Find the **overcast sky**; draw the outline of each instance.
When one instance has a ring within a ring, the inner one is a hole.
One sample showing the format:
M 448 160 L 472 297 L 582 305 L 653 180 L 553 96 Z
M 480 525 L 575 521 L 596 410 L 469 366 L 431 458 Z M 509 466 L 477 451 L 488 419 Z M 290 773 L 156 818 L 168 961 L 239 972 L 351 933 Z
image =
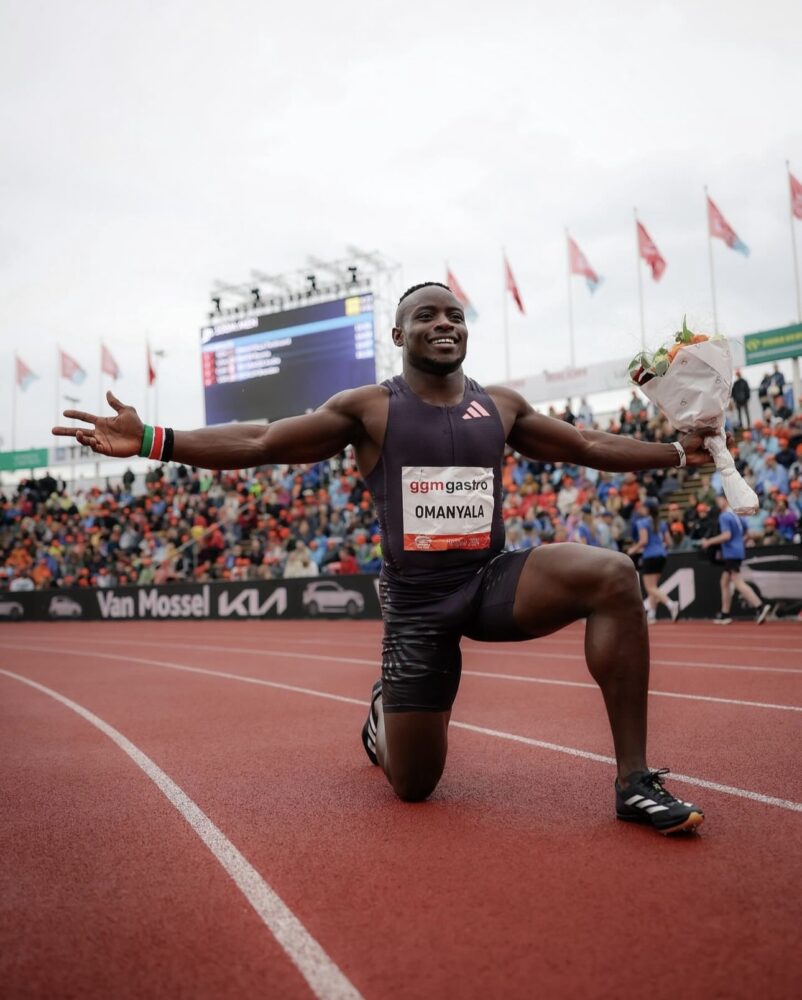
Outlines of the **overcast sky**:
M 446 258 L 478 309 L 466 370 L 485 384 L 504 378 L 501 246 L 505 246 L 524 299 L 526 316 L 510 315 L 513 371 L 520 376 L 568 364 L 564 229 L 567 225 L 604 282 L 592 298 L 580 278 L 572 280 L 578 361 L 632 355 L 640 343 L 633 205 L 669 264 L 659 285 L 643 271 L 648 337 L 654 344 L 673 331 L 685 311 L 697 325 L 711 323 L 704 184 L 751 253 L 748 259 L 715 243 L 719 327 L 731 336 L 796 321 L 785 160 L 802 180 L 802 59 L 802 7 L 797 0 L 574 3 L 498 0 L 491 4 L 399 2 L 270 4 L 253 0 L 129 2 L 6 0 L 0 8 L 0 126 L 2 130 L 0 238 L 0 435 L 10 448 L 14 351 L 40 378 L 18 398 L 16 447 L 45 446 L 57 407 L 56 352 L 59 343 L 90 372 L 81 388 L 62 381 L 57 396 L 78 395 L 87 409 L 97 408 L 99 341 L 103 338 L 123 370 L 117 394 L 145 411 L 144 338 L 167 352 L 160 371 L 159 421 L 182 428 L 204 423 L 198 341 L 214 280 L 247 281 L 252 268 L 274 273 L 304 268 L 307 256 L 342 258 L 347 244 L 380 251 L 403 264 L 403 281 L 442 280 Z

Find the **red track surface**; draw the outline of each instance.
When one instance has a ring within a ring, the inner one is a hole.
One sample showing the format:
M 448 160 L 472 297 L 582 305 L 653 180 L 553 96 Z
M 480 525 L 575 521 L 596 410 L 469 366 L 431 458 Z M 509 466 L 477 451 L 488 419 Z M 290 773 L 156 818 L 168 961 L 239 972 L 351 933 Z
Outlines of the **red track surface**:
M 653 630 L 650 762 L 722 787 L 719 791 L 679 779 L 670 787 L 704 806 L 707 818 L 699 836 L 669 839 L 613 820 L 611 765 L 567 750 L 609 756 L 612 747 L 599 694 L 584 670 L 580 627 L 532 644 L 495 646 L 464 643 L 464 676 L 454 721 L 493 732 L 453 727 L 449 762 L 441 785 L 428 803 L 404 806 L 365 757 L 358 737 L 377 661 L 379 625 L 372 623 L 51 624 L 3 627 L 0 668 L 55 690 L 119 731 L 171 778 L 247 859 L 359 993 L 366 997 L 762 997 L 796 996 L 802 975 L 800 946 L 802 863 L 802 629 L 792 624 L 658 625 Z M 0 672 L 0 794 L 2 805 L 0 981 L 4 997 L 306 997 L 311 988 L 224 868 L 159 788 L 109 736 L 45 692 Z M 324 970 L 320 996 L 342 995 Z

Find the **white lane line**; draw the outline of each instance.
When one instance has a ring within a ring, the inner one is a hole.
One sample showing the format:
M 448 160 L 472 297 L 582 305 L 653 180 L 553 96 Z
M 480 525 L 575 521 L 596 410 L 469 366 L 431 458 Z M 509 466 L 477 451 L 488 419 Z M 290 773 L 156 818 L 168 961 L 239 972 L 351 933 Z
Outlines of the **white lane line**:
M 802 675 L 802 668 L 722 664 L 681 660 L 677 661 L 652 658 L 650 663 L 654 666 L 691 667 L 742 672 L 775 673 Z M 92 636 L 88 641 L 120 645 L 137 645 L 156 646 L 160 648 L 202 648 L 227 652 L 258 654 L 265 652 L 260 648 L 248 647 L 208 646 L 198 647 L 197 643 L 158 642 L 153 640 L 127 639 L 110 639 Z M 539 659 L 563 659 L 585 663 L 585 656 L 581 654 L 573 654 L 548 651 L 536 651 L 500 649 L 493 647 L 492 656 Z M 488 656 L 487 647 L 478 645 L 462 649 L 464 654 Z M 287 652 L 283 655 L 299 657 L 303 655 L 310 659 L 343 659 L 329 657 L 322 654 L 305 654 Z M 377 663 L 380 646 L 380 642 L 368 644 L 378 652 L 375 660 L 348 659 L 349 663 Z
M 264 658 L 272 656 L 285 658 L 365 665 L 378 669 L 379 661 L 346 657 L 339 657 L 326 654 L 300 653 L 296 651 L 267 649 L 256 649 L 245 647 L 198 646 L 190 643 L 161 643 L 145 640 L 104 640 L 99 641 L 115 644 L 153 646 L 163 649 L 185 649 L 212 652 L 243 653 Z M 779 704 L 695 694 L 663 691 L 650 689 L 649 696 L 680 699 L 793 712 L 802 712 L 802 706 Z M 462 675 L 494 679 L 598 690 L 598 686 L 594 683 L 480 671 L 464 669 Z M 50 647 L 39 647 L 28 645 L 15 645 L 10 648 L 50 651 Z M 86 655 L 101 656 L 106 654 L 88 652 Z M 110 658 L 116 658 L 112 654 L 108 654 Z
M 615 759 L 611 757 L 530 738 L 483 727 L 451 721 L 451 725 L 483 735 L 567 754 L 577 757 L 609 764 L 615 765 Z M 775 797 L 678 773 L 671 771 L 671 779 L 734 796 L 802 813 L 802 803 Z
M 802 706 L 787 705 L 703 695 L 673 692 L 650 690 L 649 696 L 673 698 L 749 707 L 753 707 L 795 712 L 802 712 Z M 468 670 L 463 670 L 462 674 L 477 677 L 553 685 L 557 685 L 590 689 L 598 691 L 598 687 L 595 683 L 570 681 L 555 679 L 550 679 L 518 675 Z
M 168 800 L 189 824 L 237 886 L 301 974 L 316 997 L 326 1000 L 361 1000 L 361 995 L 282 900 L 240 852 L 184 791 L 146 755 L 117 730 L 87 709 L 61 694 L 22 675 L 0 668 L 0 674 L 21 682 L 51 697 L 76 713 L 111 739 L 154 783 Z
M 369 700 L 356 699 L 308 688 L 215 670 L 138 657 L 104 653 L 93 653 L 84 651 L 73 654 L 152 665 L 181 671 L 258 685 L 267 687 L 360 706 L 366 709 L 369 705 Z M 586 759 L 614 765 L 616 761 L 611 757 L 514 734 L 460 722 L 452 719 L 450 725 L 464 730 Z M 672 777 L 689 784 L 797 812 L 802 812 L 802 803 L 765 795 L 740 788 L 672 772 Z
M 717 651 L 726 650 L 749 652 L 749 648 L 742 645 L 736 645 L 713 643 L 705 643 L 696 641 L 680 642 L 665 641 L 662 637 L 649 633 L 653 650 L 686 649 L 712 649 Z M 556 644 L 573 646 L 582 645 L 584 637 L 567 638 L 547 636 L 530 641 L 536 644 L 541 656 L 550 644 Z M 316 645 L 331 645 L 331 639 L 288 636 L 282 635 L 280 639 L 298 643 Z M 466 638 L 463 651 L 485 651 L 487 644 Z M 784 652 L 802 655 L 802 647 L 779 647 L 771 643 L 771 652 Z M 375 646 L 376 642 L 368 639 L 358 639 L 348 638 L 348 644 L 355 646 Z M 540 655 L 536 652 L 514 655 Z M 519 647 L 525 644 L 517 643 Z

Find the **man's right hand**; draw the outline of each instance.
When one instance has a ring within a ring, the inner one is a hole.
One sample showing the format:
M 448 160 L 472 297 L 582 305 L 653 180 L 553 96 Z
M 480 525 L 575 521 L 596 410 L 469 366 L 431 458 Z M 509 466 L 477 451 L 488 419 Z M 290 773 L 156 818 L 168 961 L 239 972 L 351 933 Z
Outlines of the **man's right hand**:
M 105 396 L 109 404 L 117 412 L 115 417 L 104 417 L 77 410 L 65 410 L 63 415 L 67 418 L 80 420 L 93 426 L 89 427 L 71 427 L 57 426 L 51 430 L 55 436 L 73 436 L 80 445 L 89 447 L 96 453 L 111 457 L 129 457 L 138 455 L 142 440 L 144 426 L 135 409 L 120 402 L 109 390 Z

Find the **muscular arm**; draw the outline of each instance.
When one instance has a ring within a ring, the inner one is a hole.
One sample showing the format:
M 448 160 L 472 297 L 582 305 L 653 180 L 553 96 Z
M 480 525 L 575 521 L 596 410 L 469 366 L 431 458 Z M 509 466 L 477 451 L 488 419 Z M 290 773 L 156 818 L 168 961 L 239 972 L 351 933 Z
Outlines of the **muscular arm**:
M 337 394 L 312 413 L 280 420 L 266 426 L 242 424 L 174 432 L 173 460 L 210 469 L 246 468 L 264 464 L 306 463 L 324 460 L 336 454 L 349 444 L 355 445 L 367 457 L 380 448 L 383 432 L 381 399 L 384 391 L 380 386 L 367 386 Z M 65 411 L 65 416 L 87 422 L 92 427 L 55 427 L 53 433 L 60 436 L 74 436 L 78 442 L 105 456 L 130 457 L 138 454 L 143 434 L 143 424 L 134 408 L 123 404 L 110 391 L 106 398 L 117 414 L 113 418 L 72 410 Z
M 611 472 L 622 472 L 679 466 L 679 454 L 672 444 L 642 442 L 634 438 L 592 430 L 580 430 L 566 422 L 538 414 L 519 394 L 505 387 L 493 387 L 489 392 L 499 408 L 508 431 L 507 438 L 509 445 L 526 457 L 544 461 L 565 462 Z M 709 429 L 700 429 L 684 436 L 681 441 L 686 452 L 688 465 L 706 464 L 712 460 L 702 446 L 703 438 L 714 432 Z
M 175 431 L 173 461 L 211 469 L 251 468 L 257 465 L 307 463 L 328 459 L 356 441 L 362 428 L 361 423 L 338 397 L 334 397 L 313 413 L 282 419 L 265 426 L 247 424 L 202 428 L 190 431 Z

